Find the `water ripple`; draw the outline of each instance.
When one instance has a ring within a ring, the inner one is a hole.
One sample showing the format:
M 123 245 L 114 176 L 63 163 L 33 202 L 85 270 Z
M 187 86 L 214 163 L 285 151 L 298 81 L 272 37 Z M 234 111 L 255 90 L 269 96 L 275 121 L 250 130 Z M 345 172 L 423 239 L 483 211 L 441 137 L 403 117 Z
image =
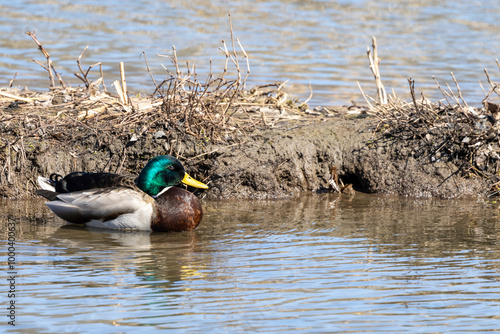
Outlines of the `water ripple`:
M 205 202 L 207 215 L 198 230 L 174 234 L 126 233 L 67 227 L 46 218 L 46 223 L 31 223 L 45 216 L 44 206 L 28 205 L 29 209 L 8 207 L 0 216 L 3 222 L 15 220 L 19 226 L 17 295 L 16 306 L 19 310 L 17 332 L 62 333 L 98 333 L 132 332 L 146 328 L 148 332 L 164 331 L 197 333 L 218 332 L 247 332 L 348 333 L 364 331 L 386 333 L 431 332 L 475 332 L 497 330 L 500 311 L 499 270 L 500 266 L 498 209 L 489 203 L 433 200 L 416 201 L 358 194 L 353 201 L 340 201 L 332 195 L 306 197 L 291 201 Z M 27 219 L 15 213 L 30 212 Z M 336 201 L 335 209 L 331 209 L 331 201 Z

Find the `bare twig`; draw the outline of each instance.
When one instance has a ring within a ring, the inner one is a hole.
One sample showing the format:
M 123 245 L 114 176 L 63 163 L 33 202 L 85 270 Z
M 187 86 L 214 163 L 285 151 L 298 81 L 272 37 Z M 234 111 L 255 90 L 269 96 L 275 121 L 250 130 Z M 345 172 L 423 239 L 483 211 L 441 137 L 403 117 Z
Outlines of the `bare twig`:
M 125 76 L 124 64 L 125 63 L 121 62 L 119 64 L 120 69 L 120 73 L 121 85 L 123 96 L 122 100 L 124 104 L 126 104 L 130 101 L 129 100 L 127 93 L 127 88 Z
M 488 97 L 491 93 L 491 92 L 495 92 L 496 94 L 500 96 L 500 93 L 498 89 L 499 88 L 497 84 L 491 80 L 491 79 L 487 70 L 488 69 L 484 69 L 485 74 L 487 78 L 488 83 L 491 85 L 492 89 L 492 91 L 488 94 Z M 497 59 L 497 63 L 498 65 L 498 61 Z M 499 66 L 500 68 L 500 65 Z
M 419 112 L 420 110 L 416 101 L 415 91 L 414 89 L 414 85 L 415 81 L 413 79 L 409 78 L 408 81 L 410 89 L 410 91 L 413 103 L 416 111 Z
M 373 54 L 369 47 L 367 47 L 367 55 L 369 60 L 370 68 L 371 69 L 375 79 L 377 89 L 377 93 L 378 99 L 380 104 L 383 105 L 387 104 L 387 95 L 384 87 L 382 83 L 380 75 L 379 66 L 381 60 L 378 56 L 376 37 L 372 37 L 372 44 Z
M 468 104 L 467 103 L 463 97 L 461 90 L 457 81 L 453 73 L 454 72 L 450 72 L 451 75 L 455 84 L 456 88 L 457 88 L 458 96 L 462 101 L 464 104 L 466 108 L 468 108 Z
M 446 100 L 448 104 L 448 106 L 451 106 L 451 104 L 449 100 L 448 99 L 449 94 L 445 91 L 441 87 L 437 80 L 433 75 L 432 77 L 434 80 L 438 88 L 441 92 L 443 96 Z
M 34 32 L 29 32 L 29 30 L 26 34 L 31 37 L 45 57 L 47 62 L 47 66 L 44 66 L 40 63 L 34 60 L 34 61 L 40 65 L 45 69 L 48 71 L 50 83 L 50 88 L 55 88 L 55 83 L 53 71 L 57 76 L 57 73 L 53 67 L 53 65 L 48 52 L 38 40 Z M 58 77 L 61 81 L 60 77 L 58 75 Z
M 224 70 L 221 76 L 221 79 L 224 80 L 224 77 L 227 72 L 228 67 L 228 63 L 230 56 L 229 52 L 228 52 L 226 44 L 224 40 L 222 40 L 222 43 L 224 47 L 224 49 L 220 48 L 219 49 L 223 51 L 226 57 L 225 62 Z
M 174 65 L 176 68 L 177 77 L 180 79 L 181 75 L 181 72 L 178 65 L 176 50 L 175 46 L 174 45 L 172 46 L 173 52 L 173 56 L 172 61 Z
M 9 83 L 8 87 L 10 88 L 12 87 L 15 80 L 18 74 L 18 73 L 17 71 L 14 75 L 14 76 L 9 82 Z
M 79 68 L 80 72 L 81 73 L 74 73 L 74 75 L 84 82 L 85 85 L 88 89 L 90 85 L 90 84 L 87 78 L 88 70 L 85 74 L 81 66 L 81 64 L 80 62 L 82 57 L 84 53 L 88 48 L 89 46 L 87 45 L 76 60 L 78 68 Z
M 150 75 L 150 76 L 155 87 L 155 90 L 153 94 L 154 95 L 158 92 L 163 99 L 163 95 L 158 86 L 155 79 L 154 80 L 154 76 L 153 76 L 148 63 L 145 51 L 142 52 L 142 53 L 144 56 L 144 58 L 147 70 Z
M 234 40 L 232 24 L 231 18 L 231 14 L 228 14 L 229 20 L 230 34 L 232 46 L 233 54 L 234 58 L 233 62 L 234 60 L 237 69 L 239 74 L 239 65 L 238 58 L 236 52 Z
M 244 55 L 244 59 L 246 59 L 247 66 L 247 70 L 246 75 L 243 81 L 243 85 L 244 87 L 246 85 L 246 81 L 250 73 L 250 69 L 249 58 L 243 47 L 238 39 L 236 39 L 236 40 Z
M 370 109 L 370 110 L 374 108 L 373 107 L 369 100 L 368 99 L 367 95 L 364 92 L 358 80 L 357 83 L 358 87 Z
M 309 83 L 310 93 L 309 97 L 301 104 L 305 105 L 310 101 L 313 95 L 313 91 L 312 88 L 311 83 Z

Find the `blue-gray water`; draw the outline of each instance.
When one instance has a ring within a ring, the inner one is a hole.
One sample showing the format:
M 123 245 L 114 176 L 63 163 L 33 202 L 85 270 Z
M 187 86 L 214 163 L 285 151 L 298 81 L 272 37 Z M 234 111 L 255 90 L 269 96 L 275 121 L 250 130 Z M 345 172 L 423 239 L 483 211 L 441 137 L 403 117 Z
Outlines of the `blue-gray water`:
M 356 332 L 403 333 L 477 332 L 500 330 L 500 259 L 498 203 L 477 201 L 410 200 L 357 194 L 351 202 L 333 195 L 307 196 L 298 200 L 276 201 L 203 202 L 206 214 L 201 226 L 195 231 L 173 234 L 122 233 L 70 228 L 55 220 L 41 200 L 0 202 L 3 271 L 0 300 L 2 306 L 0 332 L 43 333 L 120 333 L 165 331 L 175 333 L 295 332 L 300 333 Z M 468 102 L 478 105 L 484 95 L 477 81 L 487 87 L 482 68 L 488 68 L 494 81 L 500 81 L 500 72 L 495 63 L 500 44 L 498 17 L 500 3 L 481 1 L 336 1 L 202 1 L 178 2 L 146 1 L 0 1 L 0 87 L 5 87 L 17 71 L 15 86 L 47 91 L 48 81 L 45 71 L 31 59 L 43 61 L 43 57 L 25 31 L 35 31 L 67 83 L 78 85 L 76 59 L 86 45 L 90 45 L 83 58 L 84 68 L 101 60 L 107 87 L 118 78 L 118 62 L 125 61 L 128 87 L 150 94 L 154 89 L 140 54 L 145 51 L 154 74 L 161 79 L 163 64 L 173 71 L 170 61 L 155 54 L 170 54 L 174 44 L 181 60 L 195 61 L 200 78 L 208 74 L 209 57 L 220 71 L 225 56 L 218 50 L 222 39 L 229 41 L 228 12 L 232 14 L 234 32 L 250 57 L 251 72 L 247 86 L 287 80 L 287 93 L 305 100 L 309 95 L 309 83 L 313 90 L 312 105 L 335 105 L 363 100 L 355 82 L 359 81 L 368 93 L 374 95 L 374 85 L 365 54 L 372 36 L 378 37 L 382 76 L 386 86 L 406 97 L 407 77 L 416 78 L 416 87 L 432 99 L 441 99 L 431 77 L 453 86 L 449 73 L 453 71 Z M 15 224 L 16 250 L 16 328 L 7 325 L 8 288 L 8 223 Z
M 196 61 L 198 76 L 205 78 L 209 71 L 209 58 L 213 59 L 214 69 L 222 70 L 224 57 L 219 48 L 222 40 L 230 41 L 227 13 L 232 13 L 234 34 L 241 42 L 250 58 L 251 72 L 247 86 L 287 80 L 287 93 L 304 101 L 313 89 L 312 105 L 337 105 L 364 101 L 357 87 L 358 80 L 368 94 L 375 97 L 375 88 L 366 55 L 366 46 L 371 45 L 371 35 L 378 38 L 382 77 L 388 91 L 394 90 L 404 99 L 409 99 L 407 78 L 416 79 L 416 89 L 434 101 L 443 98 L 431 76 L 436 78 L 444 88 L 447 82 L 454 88 L 449 72 L 454 73 L 469 104 L 478 106 L 485 95 L 478 82 L 490 90 L 482 69 L 488 68 L 494 81 L 499 81 L 500 73 L 495 63 L 500 47 L 499 20 L 500 2 L 459 0 L 449 1 L 311 1 L 229 1 L 225 0 L 207 1 L 68 1 L 9 1 L 1 0 L 0 5 L 0 86 L 5 87 L 15 74 L 19 73 L 14 85 L 46 90 L 49 83 L 46 72 L 31 59 L 45 60 L 25 31 L 34 31 L 50 53 L 56 67 L 67 82 L 77 85 L 80 81 L 72 74 L 78 71 L 75 60 L 86 45 L 90 45 L 82 60 L 85 69 L 96 62 L 103 62 L 105 82 L 109 88 L 118 77 L 118 62 L 125 61 L 128 86 L 133 90 L 152 94 L 154 88 L 140 53 L 145 51 L 157 80 L 165 77 L 161 64 L 174 71 L 168 58 L 158 58 L 155 54 L 172 55 L 171 46 L 175 45 L 181 63 Z M 99 76 L 97 71 L 90 77 L 95 80 Z
M 6 317 L 2 316 L 1 331 L 28 333 L 131 333 L 139 332 L 204 333 L 270 333 L 283 332 L 306 333 L 473 333 L 498 330 L 500 313 L 500 231 L 498 203 L 473 200 L 414 200 L 372 195 L 357 194 L 352 200 L 332 194 L 304 196 L 296 200 L 203 202 L 206 216 L 197 230 L 174 234 L 101 231 L 64 226 L 60 220 L 55 220 L 42 201 L 3 201 L 0 213 L 2 239 L 6 239 L 8 222 L 16 225 L 16 328 L 8 326 Z M 1 284 L 2 305 L 7 305 L 7 285 Z M 7 260 L 6 241 L 2 241 L 1 258 Z

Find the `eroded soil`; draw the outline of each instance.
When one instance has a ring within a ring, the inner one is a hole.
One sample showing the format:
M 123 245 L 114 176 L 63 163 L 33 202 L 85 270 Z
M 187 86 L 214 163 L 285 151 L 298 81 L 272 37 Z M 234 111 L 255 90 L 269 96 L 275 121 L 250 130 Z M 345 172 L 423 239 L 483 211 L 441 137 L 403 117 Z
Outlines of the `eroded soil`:
M 163 154 L 170 154 L 178 157 L 184 164 L 189 174 L 210 185 L 210 189 L 197 195 L 204 198 L 280 198 L 299 195 L 305 192 L 333 191 L 328 183 L 331 167 L 335 166 L 343 183 L 352 183 L 355 190 L 371 193 L 394 193 L 406 196 L 431 196 L 448 197 L 485 195 L 490 186 L 485 179 L 474 176 L 464 175 L 455 163 L 438 161 L 431 163 L 413 157 L 407 152 L 404 142 L 373 140 L 372 135 L 376 120 L 372 117 L 348 115 L 344 112 L 338 112 L 335 117 L 317 116 L 280 122 L 279 126 L 247 132 L 237 138 L 229 136 L 226 140 L 215 143 L 186 134 L 181 135 L 173 129 L 157 127 L 139 135 L 122 130 L 110 131 L 99 131 L 99 124 L 76 126 L 66 131 L 81 131 L 80 136 L 70 136 L 64 133 L 38 138 L 27 136 L 16 139 L 9 133 L 4 132 L 4 140 L 10 143 L 4 147 L 2 166 L 0 195 L 4 197 L 17 198 L 34 196 L 37 175 L 64 174 L 75 171 L 105 171 L 121 173 L 137 174 L 150 158 Z M 30 131 L 36 131 L 41 125 L 35 124 Z

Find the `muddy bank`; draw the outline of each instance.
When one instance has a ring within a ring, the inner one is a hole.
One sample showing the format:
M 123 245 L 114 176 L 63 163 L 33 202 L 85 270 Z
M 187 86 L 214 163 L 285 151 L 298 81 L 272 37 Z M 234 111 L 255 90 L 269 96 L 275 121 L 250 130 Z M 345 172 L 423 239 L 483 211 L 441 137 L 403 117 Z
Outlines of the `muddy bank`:
M 373 130 L 378 121 L 373 117 L 349 115 L 341 108 L 327 116 L 307 116 L 281 121 L 279 126 L 230 135 L 222 141 L 216 142 L 208 141 L 158 125 L 141 134 L 120 129 L 99 131 L 99 124 L 86 123 L 67 130 L 84 132 L 83 136 L 66 138 L 64 133 L 54 132 L 39 137 L 29 136 L 13 137 L 11 127 L 2 127 L 4 141 L 0 193 L 1 197 L 18 198 L 34 196 L 37 175 L 49 175 L 54 172 L 64 174 L 75 171 L 100 171 L 137 174 L 148 160 L 156 155 L 169 154 L 179 157 L 193 177 L 209 184 L 210 190 L 197 194 L 203 198 L 280 198 L 299 195 L 305 192 L 332 191 L 328 183 L 331 167 L 335 166 L 343 183 L 351 183 L 357 191 L 372 193 L 392 193 L 408 196 L 431 196 L 448 197 L 485 195 L 491 185 L 483 178 L 464 175 L 460 165 L 450 162 L 425 163 L 411 155 L 403 142 L 395 140 L 372 140 Z M 34 119 L 17 124 L 29 133 L 44 128 Z
M 154 86 L 148 96 L 127 92 L 124 65 L 120 64 L 120 81 L 112 82 L 115 93 L 106 88 L 102 68 L 98 71 L 95 63 L 84 70 L 80 62 L 86 47 L 77 60 L 79 73 L 74 74 L 84 82 L 80 87 L 68 86 L 54 68 L 48 53 L 33 33 L 27 32 L 46 58 L 50 83 L 49 90 L 43 93 L 13 88 L 0 88 L 0 196 L 11 198 L 33 197 L 37 187 L 37 175 L 64 174 L 77 171 L 137 174 L 150 159 L 158 155 L 169 154 L 179 158 L 192 176 L 208 184 L 210 189 L 197 195 L 207 198 L 280 198 L 299 195 L 305 192 L 333 191 L 329 182 L 333 166 L 343 184 L 352 184 L 355 190 L 370 193 L 391 193 L 415 197 L 430 197 L 491 196 L 500 194 L 500 103 L 493 101 L 493 94 L 499 87 L 488 79 L 493 89 L 484 97 L 484 107 L 474 108 L 466 103 L 457 84 L 458 95 L 440 89 L 445 99 L 433 103 L 415 92 L 413 80 L 409 79 L 412 101 L 407 102 L 393 96 L 388 100 L 383 88 L 377 66 L 370 66 L 376 79 L 378 101 L 364 95 L 367 107 L 316 108 L 311 111 L 306 103 L 289 97 L 282 81 L 246 89 L 246 82 L 250 69 L 247 56 L 240 44 L 244 56 L 239 61 L 231 31 L 232 56 L 227 50 L 224 72 L 218 75 L 211 72 L 204 80 L 196 73 L 194 64 L 183 69 L 173 48 L 172 64 L 176 69 L 155 80 L 148 68 Z M 371 64 L 378 64 L 375 37 L 372 41 L 373 53 L 368 52 Z
M 343 183 L 352 183 L 355 190 L 370 193 L 391 193 L 414 197 L 444 197 L 485 196 L 489 188 L 487 180 L 477 177 L 465 177 L 459 167 L 450 162 L 423 163 L 406 152 L 403 144 L 396 141 L 372 141 L 372 130 L 375 124 L 375 119 L 371 117 L 348 118 L 340 116 L 297 127 L 291 127 L 277 131 L 266 131 L 256 138 L 238 147 L 223 149 L 210 158 L 211 167 L 209 172 L 212 189 L 207 193 L 207 197 L 228 198 L 236 197 L 271 198 L 298 195 L 303 192 L 333 191 L 328 184 L 330 176 L 330 167 L 335 166 Z

